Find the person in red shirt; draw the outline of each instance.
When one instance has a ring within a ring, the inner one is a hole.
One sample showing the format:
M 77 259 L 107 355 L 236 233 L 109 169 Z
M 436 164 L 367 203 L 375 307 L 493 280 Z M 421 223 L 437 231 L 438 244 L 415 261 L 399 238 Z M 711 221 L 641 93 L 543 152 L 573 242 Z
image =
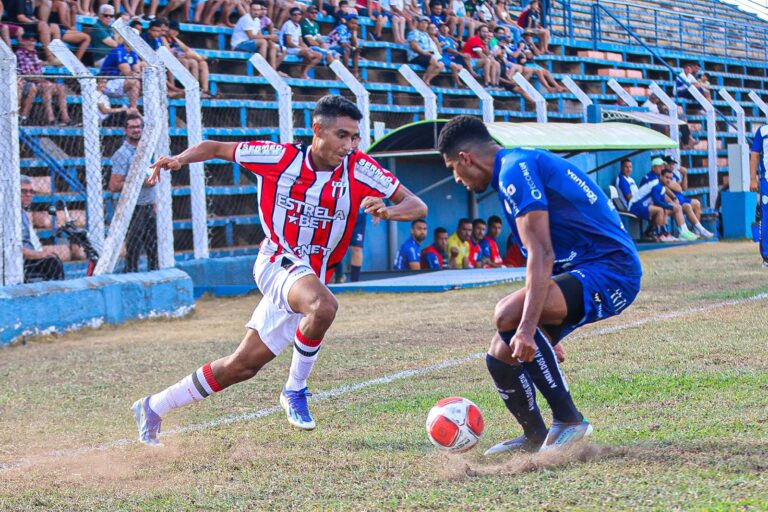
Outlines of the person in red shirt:
M 477 60 L 475 68 L 478 73 L 482 70 L 485 87 L 499 88 L 499 83 L 501 68 L 499 63 L 491 54 L 488 48 L 488 43 L 491 38 L 491 33 L 486 25 L 482 25 L 472 37 L 468 38 L 462 49 L 463 53 Z
M 447 267 L 447 248 L 449 235 L 446 229 L 442 227 L 438 227 L 433 232 L 434 239 L 432 244 L 422 251 L 420 260 L 421 270 L 439 270 Z
M 316 428 L 307 404 L 307 380 L 316 360 L 324 336 L 335 318 L 338 302 L 326 285 L 345 256 L 360 207 L 369 215 L 386 220 L 413 220 L 427 217 L 427 206 L 372 158 L 355 148 L 360 137 L 359 124 L 362 115 L 354 103 L 340 96 L 328 95 L 317 101 L 312 120 L 313 139 L 310 148 L 300 144 L 280 144 L 269 141 L 231 142 L 204 141 L 175 156 L 163 156 L 153 165 L 154 173 L 150 179 L 156 182 L 161 169 L 176 171 L 188 164 L 217 158 L 237 163 L 255 175 L 258 185 L 259 214 L 266 237 L 262 242 L 254 267 L 254 277 L 263 296 L 246 327 L 246 335 L 234 353 L 207 364 L 164 391 L 139 400 L 132 406 L 141 442 L 155 446 L 163 416 L 172 409 L 197 401 L 234 384 L 250 379 L 289 345 L 293 345 L 293 357 L 288 378 L 279 399 L 290 424 L 305 430 Z M 393 205 L 386 207 L 383 198 L 390 199 Z
M 477 218 L 472 223 L 472 233 L 469 240 L 470 249 L 469 258 L 471 268 L 488 268 L 488 259 L 484 257 L 483 249 L 481 244 L 485 236 L 486 230 L 486 224 L 484 220 Z
M 550 37 L 550 31 L 541 24 L 540 0 L 532 0 L 528 7 L 522 11 L 517 21 L 517 25 L 523 29 L 523 37 L 535 55 L 549 54 L 548 48 Z M 538 38 L 538 46 L 533 41 L 534 35 Z
M 483 252 L 483 258 L 487 261 L 487 265 L 492 268 L 503 267 L 503 263 L 496 240 L 498 239 L 502 229 L 502 222 L 500 217 L 494 215 L 488 218 L 488 234 L 479 242 Z

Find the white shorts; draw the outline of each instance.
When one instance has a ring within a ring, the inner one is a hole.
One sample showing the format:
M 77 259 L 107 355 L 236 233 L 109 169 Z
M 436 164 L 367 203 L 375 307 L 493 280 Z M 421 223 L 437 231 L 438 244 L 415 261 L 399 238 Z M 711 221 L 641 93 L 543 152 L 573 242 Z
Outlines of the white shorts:
M 119 79 L 111 79 L 107 80 L 107 84 L 104 92 L 108 97 L 115 98 L 121 98 L 125 96 L 124 85 L 126 79 L 121 78 Z
M 253 313 L 246 327 L 257 331 L 261 339 L 274 355 L 278 355 L 288 346 L 293 343 L 296 331 L 303 315 L 292 311 L 288 303 L 288 293 L 295 282 L 299 279 L 308 275 L 314 275 L 314 271 L 307 263 L 295 256 L 286 254 L 272 256 L 261 253 L 257 257 L 254 266 L 254 278 L 259 289 L 264 296 Z

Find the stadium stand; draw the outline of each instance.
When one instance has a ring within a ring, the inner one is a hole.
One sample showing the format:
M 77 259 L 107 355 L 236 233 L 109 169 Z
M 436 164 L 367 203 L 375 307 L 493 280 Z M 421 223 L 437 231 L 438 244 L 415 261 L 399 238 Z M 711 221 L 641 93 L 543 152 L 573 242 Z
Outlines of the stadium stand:
M 748 133 L 766 118 L 747 97 L 749 90 L 768 95 L 767 44 L 768 25 L 760 18 L 717 0 L 641 1 L 630 3 L 607 1 L 555 0 L 544 4 L 545 20 L 553 35 L 550 46 L 553 53 L 535 58 L 537 64 L 549 70 L 558 81 L 569 75 L 596 104 L 615 104 L 616 96 L 606 83 L 613 78 L 640 102 L 645 101 L 650 83 L 654 81 L 671 95 L 675 74 L 684 62 L 695 61 L 709 74 L 715 90 L 724 85 L 747 112 Z M 181 23 L 181 38 L 210 62 L 211 99 L 203 100 L 203 136 L 224 140 L 246 138 L 278 139 L 278 103 L 266 80 L 256 74 L 248 59 L 251 54 L 229 50 L 230 28 Z M 361 16 L 361 75 L 371 98 L 371 120 L 384 122 L 388 129 L 424 118 L 423 100 L 396 70 L 406 61 L 406 45 L 393 43 L 388 21 L 381 41 L 368 41 L 373 22 Z M 215 172 L 232 165 L 214 161 L 208 168 L 209 225 L 212 255 L 236 255 L 256 251 L 244 241 L 259 229 L 254 186 L 235 166 L 234 172 Z M 83 170 L 82 148 L 56 152 L 65 139 L 76 139 L 83 134 L 79 128 L 26 126 L 21 129 L 22 172 L 36 177 L 51 176 L 51 188 L 35 198 L 37 204 L 61 200 L 69 202 L 74 210 L 82 209 L 83 191 L 76 178 Z M 715 140 L 708 141 L 699 105 L 682 99 L 693 136 L 699 140 L 695 148 L 681 151 L 682 162 L 688 169 L 690 184 L 686 194 L 701 197 L 707 203 L 707 145 L 716 144 L 719 173 L 727 172 L 727 145 L 737 140 L 731 123 L 735 118 L 727 103 L 716 96 L 713 103 L 720 112 Z M 311 80 L 287 79 L 293 90 L 293 113 L 296 137 L 305 140 L 311 136 L 310 119 L 314 100 L 328 93 L 352 95 L 327 67 L 317 66 Z M 470 90 L 453 88 L 450 73 L 443 73 L 433 81 L 440 118 L 466 113 L 480 115 L 479 101 Z M 516 93 L 494 90 L 495 114 L 498 121 L 536 120 L 535 107 Z M 581 106 L 571 93 L 544 93 L 550 121 L 582 122 Z M 174 229 L 180 233 L 190 230 L 189 186 L 181 177 L 173 182 Z M 179 151 L 186 146 L 185 101 L 169 99 L 172 151 Z M 122 136 L 120 129 L 102 128 L 104 155 L 112 155 Z M 177 256 L 183 259 L 191 253 L 190 236 L 175 236 Z M 300 59 L 288 56 L 281 69 L 297 77 Z M 332 30 L 334 19 L 329 16 L 317 16 L 323 35 Z M 81 98 L 75 94 L 67 99 L 75 119 L 79 117 Z M 79 16 L 78 28 L 88 33 L 97 18 Z M 48 65 L 43 72 L 53 78 L 68 75 L 65 69 Z M 51 230 L 40 230 L 40 238 L 52 237 Z M 105 169 L 110 167 L 110 158 L 102 158 Z

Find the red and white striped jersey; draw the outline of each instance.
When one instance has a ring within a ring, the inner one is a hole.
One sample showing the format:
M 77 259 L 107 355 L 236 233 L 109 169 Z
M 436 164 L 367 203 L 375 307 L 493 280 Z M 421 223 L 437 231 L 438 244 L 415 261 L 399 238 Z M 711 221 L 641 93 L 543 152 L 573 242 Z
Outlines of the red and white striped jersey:
M 255 175 L 258 185 L 259 214 L 266 237 L 259 251 L 267 255 L 274 255 L 284 252 L 290 252 L 308 263 L 323 282 L 329 282 L 335 267 L 344 257 L 350 242 L 361 201 L 367 196 L 389 198 L 395 193 L 400 184 L 396 177 L 382 167 L 371 157 L 359 151 L 352 151 L 333 171 L 317 171 L 313 168 L 308 147 L 298 144 L 283 144 L 266 141 L 239 142 L 234 152 L 233 160 Z

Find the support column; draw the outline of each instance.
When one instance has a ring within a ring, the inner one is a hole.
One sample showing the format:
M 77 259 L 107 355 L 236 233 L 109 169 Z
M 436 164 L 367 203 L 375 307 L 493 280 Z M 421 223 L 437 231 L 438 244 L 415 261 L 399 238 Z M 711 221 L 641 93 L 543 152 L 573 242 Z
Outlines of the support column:
M 587 111 L 589 106 L 593 104 L 592 100 L 588 96 L 575 82 L 570 76 L 566 75 L 562 80 L 565 87 L 568 88 L 570 92 L 576 96 L 577 100 L 581 103 L 583 110 L 583 122 L 588 122 L 588 116 Z
M 360 122 L 360 138 L 359 149 L 366 152 L 371 143 L 370 103 L 368 91 L 363 86 L 349 71 L 339 60 L 335 60 L 330 66 L 339 79 L 352 91 L 356 98 L 357 105 L 363 116 Z
M 709 207 L 714 210 L 718 189 L 717 149 L 715 109 L 711 102 L 706 99 L 694 85 L 689 85 L 688 90 L 692 96 L 701 106 L 705 111 L 706 116 L 708 148 L 708 169 Z
M 530 96 L 534 99 L 536 111 L 537 122 L 544 123 L 548 122 L 546 101 L 539 91 L 526 79 L 518 72 L 513 76 L 513 80 Z
M 437 119 L 437 98 L 434 92 L 413 70 L 408 64 L 403 64 L 398 70 L 403 77 L 414 87 L 424 100 L 424 107 L 425 111 L 424 118 L 426 120 L 432 120 Z
M 482 118 L 484 122 L 494 122 L 494 104 L 493 99 L 491 96 L 466 69 L 462 69 L 459 74 L 459 76 L 462 80 L 473 92 L 480 100 L 482 112 Z

